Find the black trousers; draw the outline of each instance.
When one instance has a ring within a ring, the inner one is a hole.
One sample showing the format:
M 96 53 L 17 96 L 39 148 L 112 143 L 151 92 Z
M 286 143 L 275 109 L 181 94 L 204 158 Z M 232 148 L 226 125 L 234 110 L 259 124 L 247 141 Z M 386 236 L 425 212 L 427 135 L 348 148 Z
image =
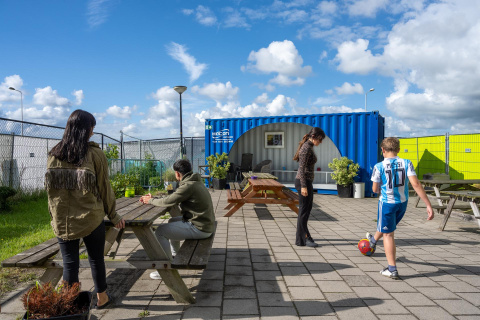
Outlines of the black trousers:
M 312 209 L 313 203 L 313 182 L 307 180 L 307 188 L 308 194 L 305 198 L 301 193 L 301 187 L 300 180 L 296 178 L 295 183 L 295 188 L 299 195 L 299 211 L 297 219 L 296 245 L 300 246 L 304 246 L 306 241 L 306 237 L 310 238 L 311 236 L 308 229 L 307 223 Z
M 103 252 L 104 252 L 105 240 L 105 225 L 103 221 L 90 235 L 83 238 L 86 247 L 91 268 L 92 276 L 97 293 L 103 292 L 107 289 L 106 276 L 106 271 Z M 63 279 L 70 285 L 79 281 L 79 247 L 80 239 L 66 241 L 59 238 L 57 238 L 63 258 L 64 267 L 63 272 Z

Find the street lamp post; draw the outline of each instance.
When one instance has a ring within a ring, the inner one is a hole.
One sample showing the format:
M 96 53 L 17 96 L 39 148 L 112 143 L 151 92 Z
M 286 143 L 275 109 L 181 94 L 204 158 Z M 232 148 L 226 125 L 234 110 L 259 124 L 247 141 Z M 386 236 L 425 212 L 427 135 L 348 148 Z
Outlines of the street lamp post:
M 174 90 L 180 94 L 180 148 L 181 158 L 183 158 L 184 154 L 183 138 L 182 121 L 182 93 L 186 91 L 188 87 L 184 86 L 176 86 L 175 85 Z
M 16 91 L 20 93 L 21 95 L 21 122 L 22 120 L 21 127 L 21 134 L 23 137 L 23 95 L 22 91 L 16 89 L 12 87 L 9 87 L 10 90 Z
M 375 90 L 376 89 L 372 88 L 370 90 L 365 93 L 365 113 L 367 110 L 367 95 L 370 91 L 371 92 Z

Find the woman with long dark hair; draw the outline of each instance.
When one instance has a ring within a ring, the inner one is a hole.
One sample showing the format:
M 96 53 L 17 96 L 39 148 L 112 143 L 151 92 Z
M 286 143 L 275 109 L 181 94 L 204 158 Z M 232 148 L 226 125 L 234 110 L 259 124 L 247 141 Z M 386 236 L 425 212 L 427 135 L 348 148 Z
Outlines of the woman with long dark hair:
M 303 138 L 300 142 L 296 153 L 292 160 L 299 161 L 299 166 L 295 180 L 295 187 L 299 195 L 299 211 L 297 221 L 296 244 L 298 246 L 303 246 L 316 247 L 318 246 L 314 241 L 311 236 L 307 225 L 313 204 L 313 192 L 314 166 L 317 161 L 317 158 L 313 150 L 313 146 L 317 146 L 322 142 L 325 137 L 324 131 L 320 128 L 314 126 Z
M 125 228 L 125 221 L 115 212 L 115 197 L 109 181 L 107 159 L 98 144 L 89 141 L 96 123 L 94 115 L 82 110 L 76 110 L 69 116 L 62 140 L 49 152 L 45 184 L 47 190 L 49 210 L 52 219 L 51 224 L 59 243 L 64 265 L 63 274 L 63 279 L 70 285 L 79 281 L 79 249 L 80 239 L 83 238 L 88 254 L 93 279 L 97 293 L 97 308 L 102 309 L 109 305 L 112 300 L 107 294 L 106 273 L 103 253 L 105 242 L 105 231 L 104 218 L 106 214 L 116 228 Z

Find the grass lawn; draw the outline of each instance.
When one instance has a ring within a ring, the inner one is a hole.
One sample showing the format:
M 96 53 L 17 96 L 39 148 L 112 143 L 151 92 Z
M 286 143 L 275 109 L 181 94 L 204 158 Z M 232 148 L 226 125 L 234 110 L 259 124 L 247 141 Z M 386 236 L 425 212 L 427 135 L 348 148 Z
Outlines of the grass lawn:
M 53 231 L 50 225 L 50 217 L 47 204 L 47 197 L 44 196 L 28 198 L 16 201 L 11 204 L 11 210 L 0 212 L 0 262 L 14 255 L 54 237 Z M 38 277 L 39 270 L 11 268 L 0 268 L 0 296 L 16 287 L 19 283 L 29 281 Z
M 47 198 L 43 196 L 35 199 L 28 199 L 16 201 L 11 205 L 11 210 L 0 213 L 0 262 L 12 256 L 47 240 L 54 237 L 53 231 L 50 225 L 50 216 L 48 209 Z

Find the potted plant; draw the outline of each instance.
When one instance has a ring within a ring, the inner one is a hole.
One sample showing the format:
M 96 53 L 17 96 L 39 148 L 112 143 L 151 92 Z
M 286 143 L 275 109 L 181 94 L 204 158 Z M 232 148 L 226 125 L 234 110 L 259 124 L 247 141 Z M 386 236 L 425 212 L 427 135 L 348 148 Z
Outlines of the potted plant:
M 30 289 L 23 295 L 22 300 L 26 312 L 23 319 L 49 319 L 78 320 L 89 319 L 92 306 L 93 296 L 91 292 L 87 291 L 80 291 L 80 284 L 76 283 L 69 287 L 66 282 L 62 282 L 56 289 L 50 282 L 42 285 L 37 281 L 35 286 Z
M 225 152 L 221 154 L 216 153 L 214 156 L 213 154 L 207 157 L 206 159 L 208 163 L 209 174 L 213 181 L 213 185 L 214 189 L 218 190 L 225 189 L 226 185 L 226 179 L 227 173 L 230 167 L 230 163 L 228 160 L 228 156 Z
M 169 194 L 173 193 L 176 188 L 176 180 L 175 171 L 172 169 L 168 169 L 164 171 L 163 175 L 163 179 L 165 184 L 165 188 L 168 192 Z
M 331 163 L 328 164 L 328 167 L 333 170 L 333 173 L 331 174 L 332 178 L 336 181 L 337 185 L 338 196 L 342 198 L 351 198 L 353 195 L 353 189 L 354 177 L 358 176 L 359 164 L 352 162 L 354 161 L 345 157 L 341 157 L 340 159 L 334 158 Z

